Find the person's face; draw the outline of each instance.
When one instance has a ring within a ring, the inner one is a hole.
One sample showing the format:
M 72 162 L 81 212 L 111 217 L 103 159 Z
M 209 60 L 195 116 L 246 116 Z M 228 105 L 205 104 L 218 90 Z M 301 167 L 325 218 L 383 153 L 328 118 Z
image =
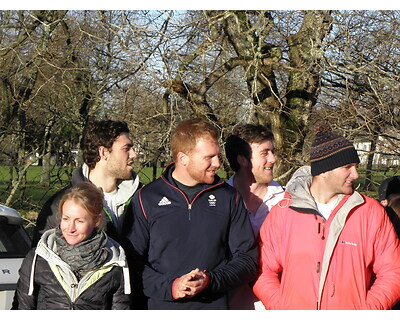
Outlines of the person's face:
M 109 172 L 114 178 L 119 179 L 126 180 L 131 179 L 132 175 L 132 166 L 137 155 L 134 151 L 132 141 L 129 137 L 128 133 L 122 133 L 114 142 L 111 149 L 109 151 L 109 156 L 107 160 L 107 167 Z
M 274 155 L 273 144 L 270 140 L 266 140 L 260 143 L 250 143 L 250 145 L 252 152 L 250 161 L 251 165 L 251 170 L 254 177 L 256 183 L 270 183 L 273 179 L 273 169 L 276 159 Z
M 201 138 L 197 142 L 195 147 L 187 156 L 187 162 L 186 169 L 188 174 L 192 181 L 189 185 L 194 185 L 202 183 L 206 184 L 210 184 L 214 182 L 216 171 L 220 166 L 220 162 L 219 157 L 221 150 L 218 141 L 214 140 L 210 138 L 206 139 Z
M 351 194 L 354 188 L 353 185 L 354 180 L 358 179 L 359 176 L 357 170 L 357 163 L 353 163 L 336 168 L 332 170 L 322 173 L 324 179 L 326 191 L 327 190 L 336 195 L 341 194 Z
M 64 237 L 68 244 L 72 245 L 76 245 L 90 237 L 95 227 L 97 227 L 100 223 L 100 221 L 95 221 L 93 217 L 78 203 L 73 199 L 69 199 L 71 200 L 66 200 L 61 209 L 62 210 L 60 228 Z

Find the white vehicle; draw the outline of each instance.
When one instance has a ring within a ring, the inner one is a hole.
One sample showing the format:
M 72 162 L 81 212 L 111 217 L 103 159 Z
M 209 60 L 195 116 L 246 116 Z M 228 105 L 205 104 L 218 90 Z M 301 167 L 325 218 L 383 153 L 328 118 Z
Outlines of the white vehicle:
M 17 211 L 11 208 L 1 205 L 0 206 L 0 310 L 10 310 L 12 305 L 14 294 L 19 276 L 19 270 L 23 260 L 30 248 L 31 243 L 30 239 L 23 226 L 24 221 Z

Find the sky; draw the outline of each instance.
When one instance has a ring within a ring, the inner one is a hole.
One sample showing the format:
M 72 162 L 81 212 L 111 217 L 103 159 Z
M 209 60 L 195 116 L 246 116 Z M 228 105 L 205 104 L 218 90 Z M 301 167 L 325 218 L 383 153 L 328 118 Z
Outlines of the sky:
M 381 10 L 385 9 L 389 10 L 400 9 L 400 1 L 383 1 L 341 0 L 329 1 L 303 0 L 285 0 L 287 1 L 267 0 L 258 1 L 254 0 L 231 0 L 233 1 L 222 0 L 218 1 L 214 0 L 188 0 L 184 1 L 180 0 L 159 0 L 145 1 L 135 0 L 125 1 L 116 0 L 112 1 L 108 0 L 74 0 L 64 1 L 34 0 L 6 1 L 2 0 L 0 6 L 0 10 L 27 9 L 56 9 L 60 10 L 65 9 L 73 9 L 77 10 L 92 9 L 116 10 L 120 9 L 145 10 L 160 10 L 183 9 L 188 10 L 217 9 L 228 9 L 232 10 L 237 9 L 243 10 L 248 9 L 289 10 L 306 9 L 368 9 Z

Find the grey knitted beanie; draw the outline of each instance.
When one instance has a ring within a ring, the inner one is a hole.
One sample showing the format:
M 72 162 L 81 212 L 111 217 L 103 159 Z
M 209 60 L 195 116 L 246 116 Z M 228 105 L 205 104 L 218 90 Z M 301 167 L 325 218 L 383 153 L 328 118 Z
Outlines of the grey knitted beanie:
M 360 163 L 360 160 L 356 151 L 352 143 L 345 138 L 331 131 L 330 127 L 326 122 L 321 124 L 316 127 L 316 134 L 311 146 L 310 156 L 311 172 L 312 176 L 315 176 L 327 171 L 352 163 Z

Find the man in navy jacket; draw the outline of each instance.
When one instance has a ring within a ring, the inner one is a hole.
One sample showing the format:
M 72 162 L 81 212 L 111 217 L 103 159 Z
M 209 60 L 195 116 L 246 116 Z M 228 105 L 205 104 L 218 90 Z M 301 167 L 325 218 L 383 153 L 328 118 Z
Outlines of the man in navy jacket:
M 227 291 L 252 280 L 256 277 L 258 253 L 247 211 L 239 193 L 216 175 L 216 171 L 220 166 L 220 147 L 218 141 L 219 131 L 208 122 L 198 119 L 182 121 L 174 131 L 171 140 L 171 147 L 175 162 L 169 165 L 159 179 L 143 187 L 132 199 L 134 222 L 128 237 L 135 250 L 144 259 L 143 282 L 144 293 L 148 298 L 148 309 L 228 309 Z

